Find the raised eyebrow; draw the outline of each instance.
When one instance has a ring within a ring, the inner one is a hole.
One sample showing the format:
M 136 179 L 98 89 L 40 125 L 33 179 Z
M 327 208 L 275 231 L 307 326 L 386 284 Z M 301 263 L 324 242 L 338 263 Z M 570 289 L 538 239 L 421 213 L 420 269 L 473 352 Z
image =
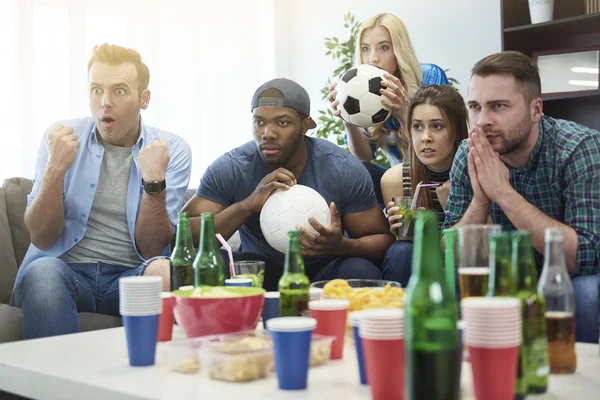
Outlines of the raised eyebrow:
M 128 83 L 124 82 L 118 82 L 120 83 L 116 83 L 109 86 L 109 88 L 114 88 L 123 87 L 130 88 L 130 86 Z M 94 82 L 90 82 L 90 87 L 94 86 L 101 87 L 102 87 L 102 85 L 98 83 Z

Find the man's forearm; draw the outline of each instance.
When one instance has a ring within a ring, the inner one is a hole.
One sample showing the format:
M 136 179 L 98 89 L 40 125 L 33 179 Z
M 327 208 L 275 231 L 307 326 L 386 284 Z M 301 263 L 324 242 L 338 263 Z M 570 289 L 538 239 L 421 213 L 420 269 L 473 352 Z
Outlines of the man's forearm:
M 30 235 L 32 243 L 40 249 L 45 250 L 53 246 L 60 236 L 64 228 L 64 207 L 63 196 L 65 171 L 52 167 L 48 167 L 45 171 L 39 191 L 36 197 L 28 208 L 25 214 L 25 223 Z
M 563 243 L 565 254 L 565 259 L 569 272 L 575 272 L 577 265 L 577 251 L 578 239 L 577 232 L 572 228 L 548 216 L 536 207 L 530 203 L 517 192 L 514 190 L 502 197 L 498 204 L 512 224 L 519 230 L 527 230 L 531 232 L 533 247 L 539 252 L 544 254 L 545 246 L 545 228 L 560 228 L 563 234 Z
M 395 240 L 394 236 L 388 233 L 376 234 L 366 236 L 356 239 L 343 238 L 342 244 L 333 255 L 340 257 L 359 257 L 368 259 L 376 263 L 380 263 L 384 258 L 387 251 Z
M 230 206 L 221 211 L 214 216 L 216 232 L 221 234 L 226 241 L 240 228 L 253 213 L 246 205 L 245 201 L 241 201 Z M 199 245 L 201 218 L 199 215 L 190 219 L 191 228 L 193 233 L 193 239 L 196 246 Z
M 164 191 L 157 195 L 151 195 L 144 192 L 142 198 L 140 209 L 135 228 L 135 238 L 138 251 L 145 259 L 160 255 L 162 251 L 171 241 L 173 234 L 173 230 L 166 208 L 166 192 Z

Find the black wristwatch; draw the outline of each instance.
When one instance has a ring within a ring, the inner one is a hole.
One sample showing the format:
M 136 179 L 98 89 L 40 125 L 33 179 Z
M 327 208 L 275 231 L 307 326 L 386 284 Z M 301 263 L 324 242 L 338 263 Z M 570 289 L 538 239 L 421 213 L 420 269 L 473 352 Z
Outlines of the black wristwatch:
M 166 180 L 158 181 L 144 181 L 144 179 L 142 179 L 142 183 L 145 192 L 151 195 L 157 195 L 161 193 L 166 187 Z

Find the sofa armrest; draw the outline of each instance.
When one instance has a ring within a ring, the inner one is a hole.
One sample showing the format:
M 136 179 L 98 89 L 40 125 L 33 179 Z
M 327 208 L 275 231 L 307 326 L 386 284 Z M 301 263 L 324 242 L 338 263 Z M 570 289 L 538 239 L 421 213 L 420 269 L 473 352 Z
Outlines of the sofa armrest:
M 0 187 L 0 303 L 8 304 L 11 296 L 14 283 L 17 273 L 17 264 L 14 252 L 14 247 L 8 217 L 7 208 L 4 189 Z

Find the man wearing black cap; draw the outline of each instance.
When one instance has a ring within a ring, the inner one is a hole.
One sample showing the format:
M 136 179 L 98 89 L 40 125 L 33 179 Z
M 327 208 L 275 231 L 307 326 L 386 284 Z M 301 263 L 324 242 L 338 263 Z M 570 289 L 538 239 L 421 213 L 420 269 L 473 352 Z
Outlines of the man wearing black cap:
M 285 255 L 270 247 L 261 231 L 259 217 L 261 209 L 270 195 L 277 189 L 286 190 L 298 183 L 312 188 L 321 194 L 330 205 L 331 221 L 330 226 L 324 226 L 309 218 L 318 235 L 301 228 L 306 273 L 312 281 L 337 278 L 380 279 L 382 275 L 378 266 L 394 239 L 389 233 L 385 219 L 377 203 L 371 178 L 358 159 L 328 141 L 306 136 L 307 131 L 317 126 L 310 116 L 310 99 L 305 89 L 295 82 L 282 78 L 269 81 L 258 88 L 252 99 L 254 141 L 249 142 L 221 156 L 206 171 L 195 196 L 184 207 L 191 217 L 194 240 L 198 244 L 199 232 L 199 215 L 204 212 L 214 213 L 216 228 L 226 239 L 239 229 L 242 251 L 233 255 L 236 260 L 265 260 L 266 264 L 264 288 L 276 291 Z

